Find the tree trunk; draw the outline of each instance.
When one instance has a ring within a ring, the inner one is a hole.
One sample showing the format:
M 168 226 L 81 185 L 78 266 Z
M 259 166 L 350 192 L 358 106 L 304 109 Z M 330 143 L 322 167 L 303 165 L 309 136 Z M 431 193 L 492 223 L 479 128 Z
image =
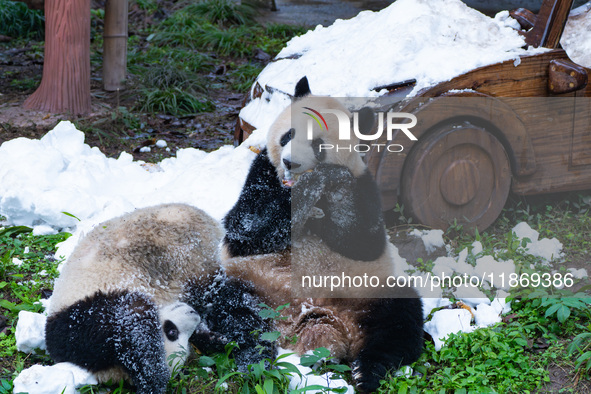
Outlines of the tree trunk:
M 126 77 L 128 25 L 128 0 L 107 0 L 105 7 L 103 64 L 103 77 L 104 89 L 108 91 L 116 91 L 124 88 L 124 82 Z
M 45 31 L 45 44 L 43 74 L 40 86 L 24 103 L 24 108 L 36 109 L 53 113 L 68 112 L 74 114 L 82 114 L 89 113 L 91 108 L 90 97 L 90 0 L 45 0 L 45 9 L 46 24 Z

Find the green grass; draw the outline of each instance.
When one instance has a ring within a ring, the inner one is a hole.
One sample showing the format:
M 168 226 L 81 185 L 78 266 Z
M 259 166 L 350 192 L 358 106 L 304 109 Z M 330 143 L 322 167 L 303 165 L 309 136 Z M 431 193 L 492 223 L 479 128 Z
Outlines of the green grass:
M 591 324 L 585 327 L 581 326 L 584 331 L 577 335 L 570 344 L 568 348 L 569 355 L 574 355 L 576 358 L 576 368 L 583 374 L 589 375 L 591 372 Z
M 141 9 L 148 12 L 149 13 L 153 13 L 157 11 L 158 9 L 158 0 L 131 0 L 130 3 L 135 3 Z
M 38 87 L 40 82 L 39 78 L 24 78 L 20 79 L 14 79 L 12 80 L 10 85 L 13 87 L 17 88 L 19 90 L 26 91 L 34 89 Z
M 207 98 L 205 93 L 211 94 L 213 89 L 227 89 L 232 91 L 247 92 L 264 65 L 250 60 L 257 47 L 274 57 L 290 38 L 304 32 L 304 28 L 272 24 L 266 26 L 259 24 L 253 19 L 254 8 L 234 1 L 224 0 L 209 0 L 197 2 L 181 2 L 174 13 L 138 36 L 130 38 L 128 62 L 130 94 L 138 97 L 135 108 L 145 113 L 162 113 L 179 116 L 214 110 L 213 101 Z M 213 77 L 212 71 L 229 63 L 230 74 Z M 148 12 L 155 10 L 149 0 L 137 4 Z M 96 62 L 100 61 L 100 56 L 95 57 Z M 92 17 L 101 17 L 95 13 Z
M 186 12 L 209 21 L 214 24 L 225 26 L 252 24 L 254 21 L 255 11 L 254 7 L 246 2 L 238 2 L 231 0 L 203 0 L 189 4 L 185 9 Z
M 260 65 L 251 63 L 243 63 L 234 70 L 229 73 L 232 83 L 232 88 L 239 92 L 248 92 L 251 87 L 253 82 L 261 71 L 262 71 L 262 67 Z
M 189 91 L 183 90 L 181 87 L 171 87 L 150 89 L 146 88 L 141 91 L 141 97 L 138 102 L 138 107 L 140 111 L 152 113 L 164 113 L 179 116 L 189 115 L 213 110 L 215 106 L 212 102 L 205 98 L 203 99 Z
M 432 344 L 427 344 L 426 351 L 414 367 L 420 376 L 404 377 L 391 376 L 383 382 L 380 392 L 419 393 L 481 393 L 530 392 L 543 391 L 550 378 L 549 370 L 554 367 L 567 372 L 568 384 L 575 393 L 590 387 L 589 376 L 591 369 L 591 298 L 589 280 L 574 281 L 574 287 L 562 289 L 537 287 L 511 290 L 512 310 L 506 322 L 465 334 L 451 335 L 440 352 L 436 352 Z M 459 225 L 451 226 L 445 235 L 446 243 L 452 246 L 454 256 L 465 248 L 471 248 L 474 241 L 482 242 L 483 252 L 475 256 L 468 254 L 467 263 L 475 265 L 477 258 L 490 254 L 497 260 L 514 260 L 517 273 L 532 274 L 550 273 L 565 276 L 568 267 L 588 267 L 591 237 L 590 198 L 578 192 L 525 199 L 512 198 L 499 218 L 486 232 L 465 232 Z M 556 238 L 563 243 L 564 260 L 546 263 L 526 252 L 527 241 L 517 239 L 511 229 L 523 220 L 540 233 L 540 238 Z M 399 206 L 393 213 L 402 229 L 412 225 L 412 220 L 404 215 L 404 208 Z M 416 269 L 424 271 L 432 269 L 434 263 L 421 261 L 414 264 Z M 580 390 L 572 381 L 584 384 Z M 484 291 L 491 296 L 495 293 Z
M 29 355 L 17 352 L 14 334 L 18 312 L 23 311 L 38 312 L 42 310 L 40 302 L 43 292 L 53 287 L 53 281 L 58 275 L 57 267 L 60 261 L 54 259 L 55 245 L 69 237 L 69 233 L 60 233 L 55 235 L 39 236 L 32 236 L 31 229 L 24 227 L 13 227 L 0 230 L 0 312 L 7 320 L 7 331 L 0 333 L 0 394 L 11 392 L 12 379 L 26 367 L 33 363 L 47 363 L 51 360 L 42 353 Z
M 4 0 L 0 0 L 0 34 L 16 38 L 23 38 L 42 39 L 44 35 L 44 20 L 43 12 L 29 9 L 25 3 L 14 1 Z

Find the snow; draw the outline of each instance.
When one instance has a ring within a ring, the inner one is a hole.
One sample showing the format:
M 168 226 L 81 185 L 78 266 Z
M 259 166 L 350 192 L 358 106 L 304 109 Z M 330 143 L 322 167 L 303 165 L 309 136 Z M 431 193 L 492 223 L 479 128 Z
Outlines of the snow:
M 295 85 L 305 74 L 315 95 L 329 95 L 335 97 L 374 97 L 384 93 L 373 91 L 377 87 L 412 79 L 418 81 L 410 95 L 415 95 L 421 90 L 452 78 L 476 68 L 508 60 L 514 60 L 517 68 L 520 57 L 540 53 L 548 49 L 523 49 L 525 41 L 514 28 L 516 22 L 509 17 L 506 11 L 495 18 L 491 18 L 467 6 L 459 0 L 399 0 L 379 12 L 364 11 L 352 19 L 335 21 L 333 25 L 326 27 L 319 26 L 303 35 L 292 39 L 259 76 L 257 81 L 262 88 L 268 87 L 262 97 L 252 100 L 240 113 L 241 118 L 260 129 L 267 130 L 269 124 L 289 102 L 287 94 L 293 94 Z
M 467 309 L 443 309 L 434 313 L 432 319 L 424 324 L 424 330 L 430 334 L 434 341 L 436 350 L 439 351 L 450 334 L 462 332 L 468 333 L 474 331 L 474 327 L 470 325 L 472 315 Z
M 424 320 L 428 320 L 427 319 L 432 310 L 441 308 L 446 307 L 453 303 L 447 298 L 422 298 Z
M 48 225 L 38 225 L 33 228 L 33 235 L 37 236 L 57 234 L 58 232 L 56 229 Z
M 90 373 L 85 370 L 70 363 L 59 363 L 52 366 L 47 366 L 35 365 L 22 371 L 16 379 L 15 377 L 13 392 L 16 394 L 20 393 L 39 394 L 54 394 L 58 393 L 67 394 L 74 394 L 78 393 L 77 388 L 87 385 L 92 385 L 97 384 L 96 378 Z
M 570 268 L 566 270 L 572 273 L 572 277 L 575 279 L 583 279 L 588 277 L 588 273 L 586 269 L 583 268 L 579 269 L 574 268 Z
M 421 238 L 424 244 L 426 250 L 429 254 L 435 251 L 436 248 L 444 247 L 445 244 L 443 238 L 444 230 L 425 230 L 421 231 L 416 229 L 408 234 Z
M 539 231 L 533 230 L 526 222 L 521 222 L 515 226 L 512 230 L 520 240 L 529 239 L 525 248 L 527 253 L 540 258 L 546 262 L 561 258 L 563 255 L 561 251 L 563 245 L 558 239 L 554 238 L 550 239 L 546 238 L 539 240 Z
M 134 162 L 130 154 L 122 153 L 118 159 L 107 158 L 97 149 L 84 144 L 84 134 L 76 129 L 71 122 L 61 122 L 39 141 L 21 138 L 5 142 L 0 149 L 0 214 L 9 219 L 4 225 L 23 225 L 33 227 L 35 234 L 46 234 L 61 230 L 75 230 L 73 236 L 61 246 L 56 255 L 67 257 L 77 242 L 81 234 L 89 231 L 94 225 L 137 208 L 170 202 L 184 202 L 201 208 L 219 221 L 233 205 L 239 194 L 251 161 L 256 156 L 246 145 L 236 148 L 225 146 L 210 154 L 193 149 L 180 149 L 174 158 L 166 159 L 159 163 L 161 171 L 149 172 L 143 167 L 141 162 Z
M 589 2 L 572 11 L 570 15 L 560 42 L 562 46 L 572 60 L 581 65 L 586 67 L 591 68 L 591 2 Z
M 18 315 L 18 323 L 15 332 L 16 346 L 18 350 L 26 353 L 30 353 L 36 349 L 45 350 L 45 332 L 46 316 L 42 314 L 29 312 L 30 311 L 20 311 Z
M 294 373 L 290 374 L 290 380 L 289 389 L 294 390 L 301 389 L 308 386 L 315 385 L 319 385 L 330 388 L 346 388 L 345 394 L 355 394 L 355 389 L 344 380 L 335 378 L 333 373 L 328 372 L 321 375 L 315 375 L 312 368 L 301 365 L 299 356 L 295 354 L 290 354 L 291 351 L 283 349 L 278 349 L 278 356 L 288 354 L 280 360 L 292 364 L 299 370 L 301 377 Z M 310 390 L 305 393 L 318 393 L 325 392 L 325 390 Z

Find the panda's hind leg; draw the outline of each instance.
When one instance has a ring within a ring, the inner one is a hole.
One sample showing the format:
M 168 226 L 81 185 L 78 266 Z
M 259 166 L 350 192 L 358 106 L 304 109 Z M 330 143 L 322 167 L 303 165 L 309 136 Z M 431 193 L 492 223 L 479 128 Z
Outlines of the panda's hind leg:
M 148 296 L 139 293 L 129 292 L 106 293 L 98 292 L 93 296 L 88 297 L 49 317 L 46 326 L 46 342 L 48 352 L 56 362 L 71 362 L 94 373 L 103 372 L 114 367 L 120 367 L 128 374 L 140 394 L 157 393 L 164 393 L 170 376 L 170 371 L 166 364 L 162 332 L 159 321 L 157 307 Z
M 388 298 L 372 300 L 367 314 L 361 323 L 365 334 L 365 339 L 363 347 L 352 365 L 352 375 L 358 389 L 362 392 L 373 392 L 378 389 L 380 382 L 390 370 L 395 370 L 402 366 L 411 364 L 419 358 L 423 350 L 423 328 L 422 301 L 418 298 Z

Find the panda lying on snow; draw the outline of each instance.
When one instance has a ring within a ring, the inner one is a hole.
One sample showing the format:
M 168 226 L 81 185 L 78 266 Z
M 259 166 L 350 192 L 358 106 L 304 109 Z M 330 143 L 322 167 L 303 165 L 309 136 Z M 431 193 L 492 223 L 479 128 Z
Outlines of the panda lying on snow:
M 238 201 L 224 219 L 226 234 L 223 241 L 222 256 L 227 275 L 252 284 L 255 293 L 273 308 L 289 303 L 286 313 L 288 319 L 277 321 L 284 338 L 298 337 L 296 344 L 284 339 L 280 346 L 292 349 L 301 354 L 319 347 L 329 348 L 333 356 L 352 365 L 357 388 L 363 391 L 374 391 L 388 370 L 416 361 L 422 352 L 423 322 L 421 301 L 413 289 L 398 289 L 388 293 L 389 298 L 364 298 L 368 294 L 349 289 L 316 298 L 291 298 L 298 289 L 300 274 L 315 275 L 339 274 L 344 266 L 349 276 L 369 274 L 383 278 L 394 274 L 393 246 L 387 240 L 382 217 L 377 186 L 359 154 L 345 150 L 319 150 L 320 144 L 349 145 L 350 141 L 338 141 L 336 116 L 326 115 L 327 131 L 313 126 L 313 138 L 307 138 L 307 117 L 297 115 L 316 109 L 336 109 L 349 113 L 336 99 L 312 97 L 305 77 L 296 85 L 295 100 L 276 120 L 269 131 L 266 147 L 253 162 Z M 355 298 L 326 298 L 336 296 Z
M 100 224 L 81 240 L 63 268 L 55 284 L 46 325 L 46 343 L 48 352 L 56 362 L 71 362 L 94 373 L 100 382 L 130 378 L 139 393 L 164 393 L 172 370 L 185 362 L 189 349 L 189 340 L 202 351 L 221 351 L 230 340 L 241 344 L 234 357 L 242 370 L 248 365 L 274 355 L 273 344 L 256 340 L 250 333 L 254 330 L 270 331 L 270 325 L 258 316 L 258 300 L 249 295 L 250 291 L 244 284 L 224 277 L 220 272 L 218 249 L 223 233 L 220 225 L 201 210 L 182 204 L 168 204 L 139 210 Z M 260 353 L 257 344 L 265 344 L 266 350 Z

